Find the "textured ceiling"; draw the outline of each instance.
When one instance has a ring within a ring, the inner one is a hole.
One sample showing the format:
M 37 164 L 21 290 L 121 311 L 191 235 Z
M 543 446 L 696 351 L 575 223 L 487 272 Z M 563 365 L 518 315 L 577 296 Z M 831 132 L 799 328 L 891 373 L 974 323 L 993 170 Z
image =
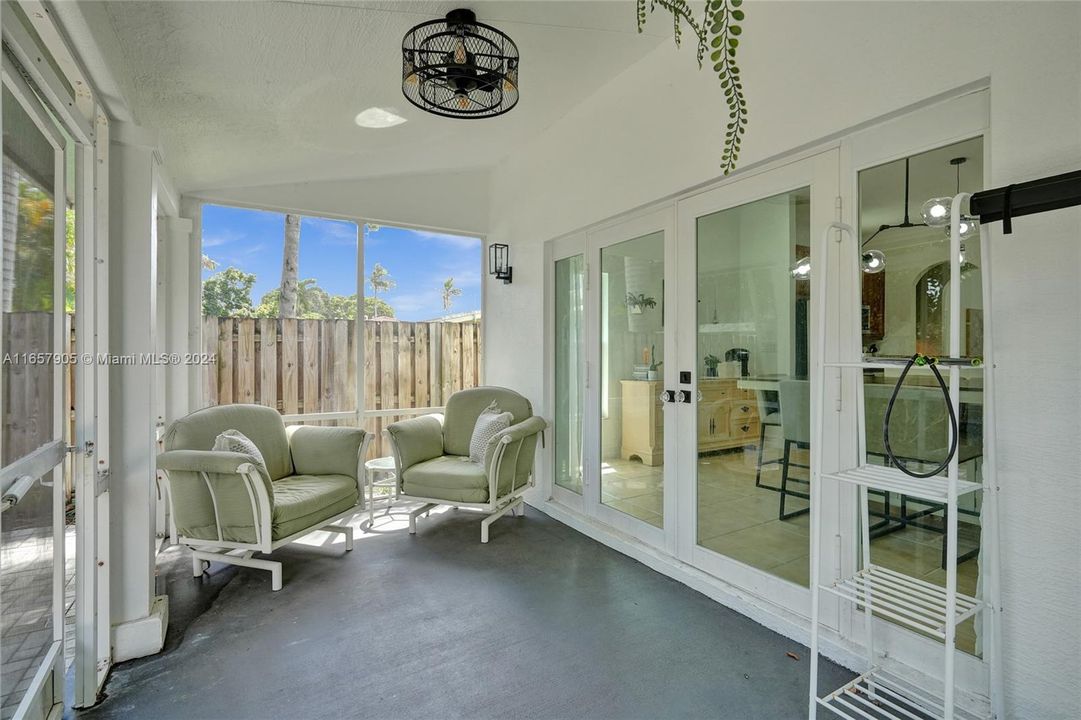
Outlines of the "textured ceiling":
M 408 105 L 400 91 L 400 42 L 406 30 L 417 23 L 442 16 L 460 3 L 430 2 L 105 2 L 85 15 L 139 124 L 160 130 L 169 168 L 181 191 L 449 171 L 492 166 L 668 38 L 670 26 L 656 17 L 644 36 L 636 33 L 634 2 L 472 2 L 480 20 L 507 32 L 518 44 L 522 60 L 520 104 L 504 117 L 473 121 L 437 118 Z M 410 122 L 384 130 L 361 129 L 354 124 L 355 114 L 371 105 L 392 108 Z

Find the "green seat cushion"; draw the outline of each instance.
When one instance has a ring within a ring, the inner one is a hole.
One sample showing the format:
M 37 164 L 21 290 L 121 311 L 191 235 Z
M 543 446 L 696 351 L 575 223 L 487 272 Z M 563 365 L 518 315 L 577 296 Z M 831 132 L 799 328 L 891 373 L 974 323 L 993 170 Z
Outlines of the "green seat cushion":
M 406 494 L 411 496 L 456 502 L 483 503 L 488 501 L 488 481 L 482 465 L 470 461 L 468 457 L 448 455 L 444 455 L 439 457 L 419 463 L 407 469 L 403 474 L 403 489 Z
M 273 482 L 274 496 L 274 506 L 272 518 L 272 536 L 275 541 L 310 528 L 353 507 L 358 502 L 358 487 L 355 479 L 345 475 L 292 475 Z

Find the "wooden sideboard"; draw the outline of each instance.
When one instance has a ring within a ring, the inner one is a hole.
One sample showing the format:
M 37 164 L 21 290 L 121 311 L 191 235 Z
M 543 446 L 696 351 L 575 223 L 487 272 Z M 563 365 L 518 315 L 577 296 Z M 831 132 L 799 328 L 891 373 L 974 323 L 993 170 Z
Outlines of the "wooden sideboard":
M 738 378 L 702 378 L 699 382 L 699 388 L 702 394 L 698 404 L 698 449 L 700 453 L 741 447 L 756 444 L 759 436 L 759 422 L 757 404 L 754 391 L 737 388 Z
M 664 415 L 660 395 L 664 388 L 661 381 L 622 380 L 622 424 L 621 457 L 626 460 L 637 456 L 646 466 L 660 466 L 663 461 L 664 433 Z
M 698 449 L 700 453 L 743 447 L 758 443 L 759 421 L 754 391 L 737 388 L 738 378 L 702 378 L 698 384 L 702 395 L 698 403 Z M 661 381 L 622 380 L 622 432 L 621 455 L 623 459 L 639 458 L 647 466 L 659 466 L 663 461 L 664 437 L 663 419 L 664 415 L 660 395 L 664 388 Z

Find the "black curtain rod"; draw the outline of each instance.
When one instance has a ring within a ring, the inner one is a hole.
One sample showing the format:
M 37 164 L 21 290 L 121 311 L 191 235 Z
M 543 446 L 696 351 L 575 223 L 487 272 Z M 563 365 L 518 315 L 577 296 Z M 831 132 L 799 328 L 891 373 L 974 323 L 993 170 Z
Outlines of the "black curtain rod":
M 1012 233 L 1012 218 L 1025 215 L 1081 205 L 1081 170 L 974 193 L 969 202 L 970 213 L 979 217 L 981 224 L 1002 220 L 1004 234 Z

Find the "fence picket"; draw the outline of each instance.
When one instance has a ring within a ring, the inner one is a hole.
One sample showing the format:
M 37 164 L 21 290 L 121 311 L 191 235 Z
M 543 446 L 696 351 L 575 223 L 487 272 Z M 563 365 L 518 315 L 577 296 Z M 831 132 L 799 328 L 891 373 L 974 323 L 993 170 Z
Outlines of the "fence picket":
M 252 317 L 236 320 L 237 332 L 236 375 L 236 387 L 235 396 L 238 402 L 245 403 L 255 403 L 255 380 L 257 372 L 255 365 L 256 361 L 255 346 L 255 321 Z
M 415 407 L 428 407 L 432 405 L 429 394 L 429 336 L 427 323 L 414 323 L 414 389 L 413 394 Z
M 319 371 L 320 355 L 319 348 L 321 323 L 317 320 L 299 320 L 302 336 L 302 349 L 303 355 L 301 363 L 303 403 L 301 412 L 308 413 L 321 411 L 320 402 Z
M 298 365 L 298 352 L 297 319 L 281 319 L 280 324 L 281 340 L 280 344 L 281 392 L 282 403 L 281 407 L 282 413 L 291 414 L 299 413 Z
M 219 347 L 218 351 L 219 361 L 219 398 L 230 398 L 231 403 L 238 402 L 234 393 L 233 377 L 234 373 L 234 318 L 221 318 L 219 322 Z
M 220 363 L 219 350 L 219 318 L 207 316 L 203 318 L 202 336 L 204 345 L 204 351 L 214 359 L 206 365 L 204 371 L 204 395 L 206 404 L 210 406 L 219 404 L 219 369 Z M 231 397 L 226 402 L 232 402 Z
M 258 368 L 259 384 L 257 402 L 271 407 L 278 408 L 278 320 L 271 318 L 261 318 L 258 322 L 259 335 Z

